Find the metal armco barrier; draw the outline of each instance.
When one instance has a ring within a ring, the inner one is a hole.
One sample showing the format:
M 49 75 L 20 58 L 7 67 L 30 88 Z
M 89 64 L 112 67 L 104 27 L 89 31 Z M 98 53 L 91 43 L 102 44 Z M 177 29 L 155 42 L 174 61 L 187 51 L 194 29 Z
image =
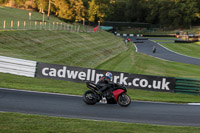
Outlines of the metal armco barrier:
M 200 80 L 193 79 L 181 78 L 176 78 L 176 84 L 174 92 L 177 93 L 191 94 L 194 95 L 200 95 Z
M 0 72 L 5 73 L 9 73 L 11 74 L 24 76 L 31 77 L 35 77 L 36 66 L 37 62 L 36 61 L 32 61 L 20 59 L 8 57 L 2 56 L 0 56 Z

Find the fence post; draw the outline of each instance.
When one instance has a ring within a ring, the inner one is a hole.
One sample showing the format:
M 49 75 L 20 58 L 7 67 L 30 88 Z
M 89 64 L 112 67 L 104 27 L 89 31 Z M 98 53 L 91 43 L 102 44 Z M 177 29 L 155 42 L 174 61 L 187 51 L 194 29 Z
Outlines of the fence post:
M 53 31 L 54 29 L 55 21 L 54 23 L 53 21 Z
M 6 27 L 6 20 L 4 20 L 3 30 L 4 29 L 5 31 Z
M 51 26 L 50 28 L 51 24 L 49 21 L 49 30 L 51 30 Z
M 62 23 L 60 23 L 60 30 L 62 30 Z
M 57 25 L 56 30 L 58 30 L 58 25 L 59 23 L 57 21 Z
M 18 19 L 17 26 L 18 31 L 19 30 L 20 22 Z
M 11 20 L 11 31 L 13 28 L 13 20 Z
M 26 21 L 24 21 L 24 29 L 26 29 Z
M 37 26 L 37 21 L 35 21 L 35 31 Z
M 77 32 L 80 32 L 80 24 L 77 29 Z
M 29 21 L 29 29 L 31 29 L 31 21 Z
M 45 23 L 45 27 L 44 27 L 46 30 L 46 21 Z
M 41 29 L 42 21 L 41 23 L 40 21 L 40 31 Z

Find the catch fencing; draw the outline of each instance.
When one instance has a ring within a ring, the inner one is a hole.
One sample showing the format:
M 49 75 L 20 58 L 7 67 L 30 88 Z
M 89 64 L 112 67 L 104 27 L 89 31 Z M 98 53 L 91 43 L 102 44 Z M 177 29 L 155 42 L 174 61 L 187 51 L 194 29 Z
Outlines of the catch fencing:
M 8 73 L 18 75 L 30 77 L 49 78 L 59 80 L 65 80 L 75 82 L 81 82 L 90 81 L 97 82 L 100 77 L 104 75 L 107 71 L 103 70 L 98 70 L 94 69 L 77 67 L 69 66 L 57 65 L 53 64 L 41 63 L 34 61 L 20 59 L 2 56 L 0 56 L 0 72 L 4 73 Z M 167 77 L 157 76 L 143 75 L 128 73 L 118 72 L 114 72 L 110 71 L 113 73 L 113 80 L 114 82 L 118 82 L 122 84 L 124 84 L 129 88 L 147 90 L 167 92 L 181 93 L 188 94 L 196 95 L 200 95 L 200 80 L 184 78 L 179 78 Z
M 7 30 L 64 30 L 74 32 L 94 32 L 93 27 L 85 25 L 77 24 L 72 24 L 68 23 L 60 22 L 40 21 L 22 20 L 0 20 L 0 30 L 6 31 Z

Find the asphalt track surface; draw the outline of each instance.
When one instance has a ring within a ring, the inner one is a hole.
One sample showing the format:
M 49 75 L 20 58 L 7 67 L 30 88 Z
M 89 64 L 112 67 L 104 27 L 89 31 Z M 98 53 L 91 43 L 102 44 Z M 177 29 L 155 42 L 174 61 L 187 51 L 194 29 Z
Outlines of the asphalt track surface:
M 127 107 L 122 107 L 116 104 L 111 105 L 99 103 L 95 105 L 87 105 L 82 101 L 82 97 L 65 95 L 59 94 L 55 94 L 32 92 L 6 89 L 0 88 L 0 112 L 14 112 L 30 114 L 35 114 L 53 116 L 73 118 L 89 119 L 96 120 L 118 121 L 122 122 L 143 123 L 165 125 L 188 126 L 195 126 L 200 127 L 200 106 L 196 106 L 185 104 L 156 103 L 148 102 L 144 102 L 134 101 Z
M 138 52 L 155 57 L 161 59 L 171 61 L 183 63 L 195 65 L 200 65 L 200 60 L 199 58 L 195 58 L 183 55 L 180 54 L 172 51 L 166 48 L 161 45 L 160 44 L 148 39 L 149 40 L 140 40 L 145 38 L 131 37 L 130 36 L 131 41 L 133 41 L 135 45 L 137 52 Z M 153 51 L 152 53 L 154 45 L 156 47 L 156 51 L 154 54 Z M 169 40 L 169 42 L 173 41 L 175 39 L 163 39 L 165 40 Z

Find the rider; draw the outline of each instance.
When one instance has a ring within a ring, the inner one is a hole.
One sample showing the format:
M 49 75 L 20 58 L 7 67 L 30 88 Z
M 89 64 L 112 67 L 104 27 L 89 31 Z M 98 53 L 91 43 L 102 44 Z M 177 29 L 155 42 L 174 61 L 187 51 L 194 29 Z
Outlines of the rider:
M 106 76 L 101 77 L 99 81 L 97 82 L 97 86 L 100 88 L 99 91 L 100 94 L 105 96 L 106 94 L 106 92 L 111 91 L 113 89 L 114 83 L 110 80 L 112 80 L 112 73 L 108 72 L 104 75 Z

